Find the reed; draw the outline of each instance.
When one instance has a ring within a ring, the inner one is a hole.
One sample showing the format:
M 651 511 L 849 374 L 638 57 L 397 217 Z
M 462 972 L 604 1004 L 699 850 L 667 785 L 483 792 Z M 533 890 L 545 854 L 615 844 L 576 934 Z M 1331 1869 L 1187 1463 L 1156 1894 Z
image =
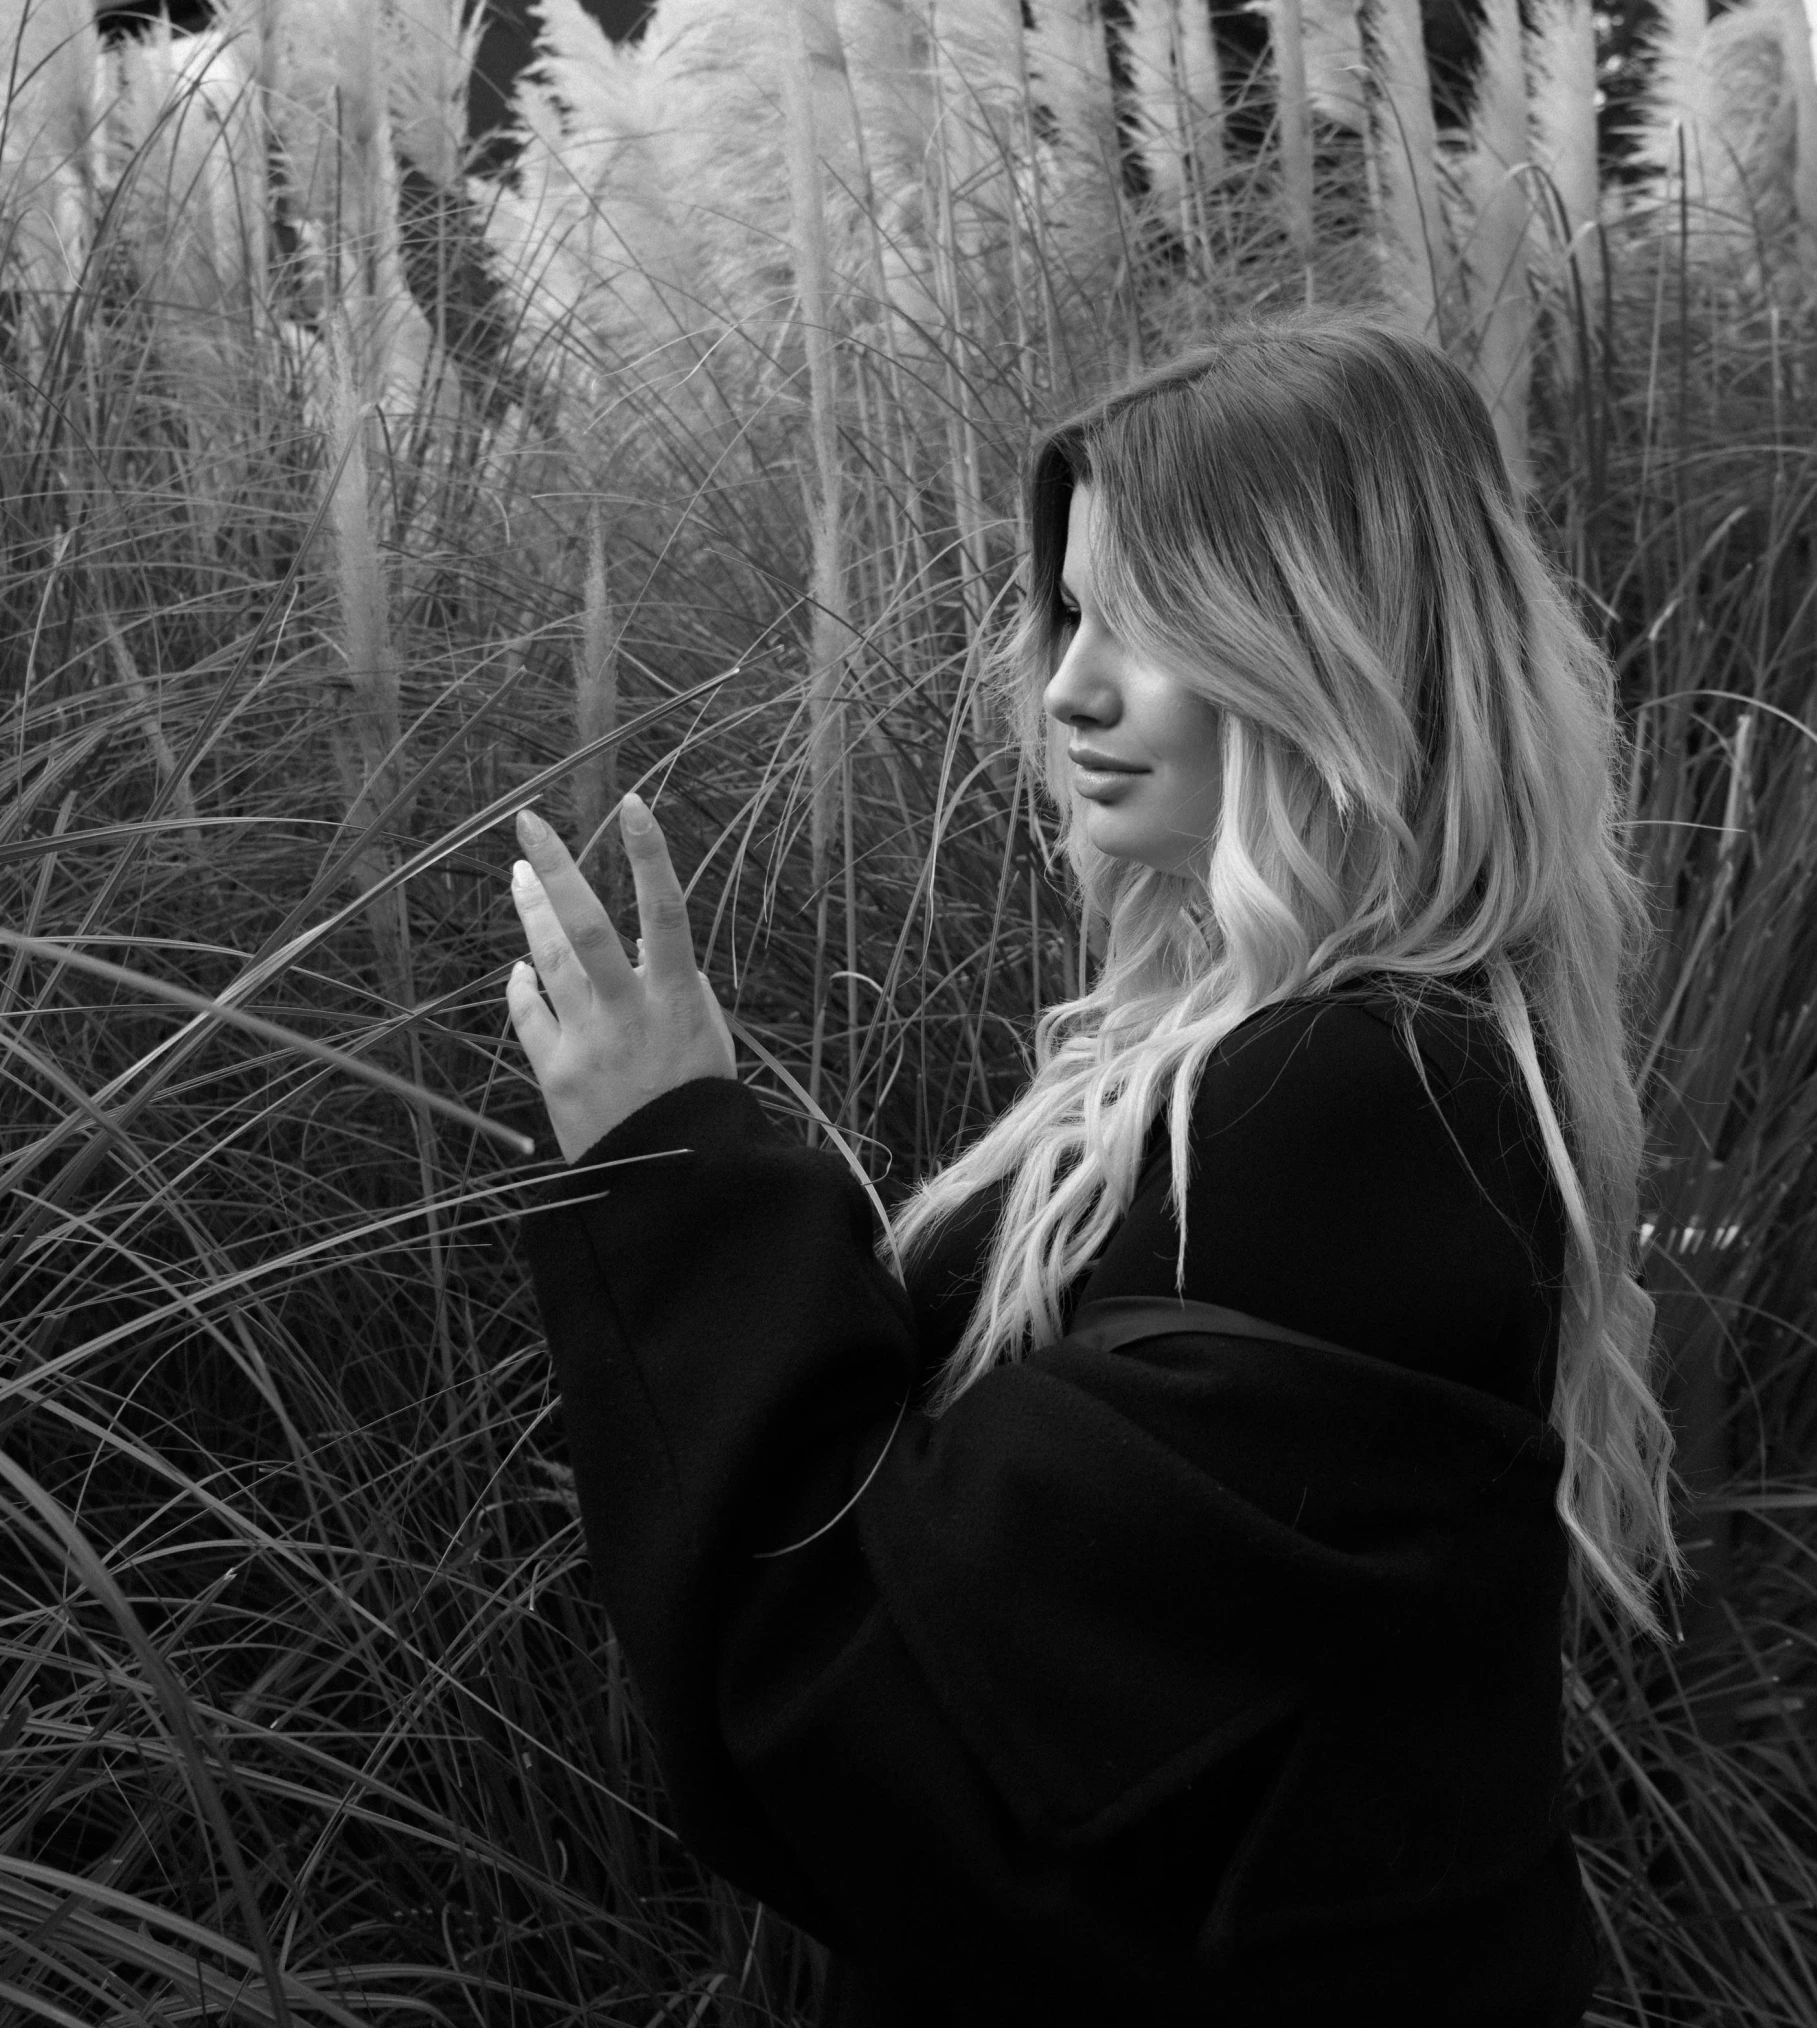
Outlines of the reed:
M 1141 337 L 1136 314 L 1131 241 L 1119 168 L 1120 154 L 1105 21 L 1098 0 L 1042 0 L 1026 41 L 1029 83 L 1034 102 L 1046 113 L 1052 138 L 1045 147 L 1047 257 L 1065 272 L 1070 291 L 1099 304 L 1097 346 L 1117 318 L 1117 335 L 1131 364 L 1141 363 Z
M 1275 59 L 1283 205 L 1289 242 L 1299 260 L 1310 264 L 1314 242 L 1313 217 L 1313 156 L 1301 0 L 1271 0 L 1271 48 Z
M 617 624 L 609 592 L 605 536 L 597 503 L 589 509 L 579 649 L 574 665 L 574 714 L 576 742 L 588 755 L 576 761 L 572 777 L 576 858 L 588 875 L 603 883 L 605 900 L 616 918 L 625 906 L 625 863 L 608 824 L 609 815 L 618 802 L 618 752 L 612 741 L 618 718 Z
M 1438 336 L 1439 273 L 1450 269 L 1436 174 L 1437 140 L 1418 0 L 1373 0 L 1364 18 L 1366 46 L 1375 89 L 1369 133 L 1371 176 L 1377 211 L 1376 230 L 1384 302 L 1417 333 Z
M 1589 0 L 1539 0 L 1528 48 L 1532 79 L 1529 136 L 1534 164 L 1544 180 L 1537 201 L 1536 255 L 1546 276 L 1550 361 L 1558 385 L 1568 392 L 1583 378 L 1586 345 L 1602 330 L 1604 299 L 1597 150 L 1595 25 Z
M 467 160 L 467 98 L 485 22 L 482 11 L 469 0 L 386 0 L 390 47 L 385 65 L 391 129 L 397 153 L 441 190 L 458 190 Z
M 1529 196 L 1528 103 L 1521 22 L 1516 0 L 1486 0 L 1479 42 L 1479 68 L 1467 147 L 1461 173 L 1469 222 L 1462 249 L 1469 331 L 1478 386 L 1492 414 L 1504 457 L 1516 484 L 1525 492 L 1533 477 L 1527 448 L 1533 312 L 1528 270 L 1529 246 L 1534 224 Z
M 1224 94 L 1209 10 L 1202 0 L 1132 0 L 1124 40 L 1130 83 L 1132 127 L 1155 213 L 1170 225 L 1205 273 L 1211 257 L 1211 212 L 1226 170 L 1222 133 Z
M 831 327 L 832 293 L 813 80 L 815 59 L 844 71 L 830 5 L 808 14 L 812 0 L 790 0 L 783 64 L 786 142 L 802 330 L 808 374 L 813 475 L 807 496 L 811 551 L 807 709 L 810 787 L 810 876 L 816 903 L 814 1026 L 808 1085 L 811 1102 L 820 1104 L 827 979 L 832 844 L 846 726 L 841 681 L 849 637 L 843 528 L 843 475 L 838 436 L 837 356 Z M 856 996 L 856 953 L 846 967 L 848 996 Z M 856 1047 L 855 998 L 848 1005 L 847 1035 Z M 848 943 L 853 932 L 848 908 Z
M 1358 0 L 1301 0 L 1307 99 L 1314 113 L 1338 126 L 1361 133 L 1367 122 L 1366 73 Z
M 1813 62 L 1813 26 L 1803 0 L 1782 0 L 1779 8 L 1786 80 L 1794 112 L 1792 194 L 1799 256 L 1809 277 L 1817 281 L 1817 69 Z
M 34 363 L 41 367 L 54 343 L 61 312 L 89 257 L 96 223 L 100 125 L 96 85 L 101 57 L 94 13 L 85 0 L 5 0 L 0 7 L 0 64 L 5 66 L 6 97 L 0 111 L 0 218 L 4 218 L 5 256 L 21 298 L 19 312 Z
M 104 78 L 108 170 L 112 186 L 113 245 L 127 255 L 136 306 L 150 328 L 146 397 L 156 399 L 208 476 L 189 489 L 203 548 L 218 546 L 223 515 L 257 483 L 256 467 L 243 456 L 244 416 L 264 393 L 260 353 L 270 344 L 270 279 L 265 236 L 249 228 L 270 209 L 266 123 L 245 36 L 176 36 L 163 21 L 113 50 Z
M 1682 172 L 1692 179 L 1693 202 L 1708 168 L 1705 145 L 1712 137 L 1707 113 L 1710 104 L 1703 46 L 1710 19 L 1707 0 L 1664 0 L 1644 46 L 1651 70 L 1643 117 L 1636 125 L 1637 152 L 1663 175 Z

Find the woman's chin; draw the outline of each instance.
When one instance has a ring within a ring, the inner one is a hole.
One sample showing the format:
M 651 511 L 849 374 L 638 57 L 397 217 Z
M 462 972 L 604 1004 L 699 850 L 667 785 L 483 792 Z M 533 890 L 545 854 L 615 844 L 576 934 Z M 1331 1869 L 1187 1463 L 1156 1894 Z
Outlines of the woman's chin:
M 1164 873 L 1181 873 L 1189 870 L 1191 854 L 1181 854 L 1178 836 L 1155 837 L 1150 828 L 1111 806 L 1080 797 L 1080 823 L 1088 843 L 1107 857 L 1134 862 Z
M 1100 805 L 1088 805 L 1083 818 L 1083 827 L 1086 838 L 1098 851 L 1108 857 L 1149 865 L 1154 865 L 1155 841 L 1145 835 L 1141 826 L 1126 821 L 1119 822 L 1116 814 Z

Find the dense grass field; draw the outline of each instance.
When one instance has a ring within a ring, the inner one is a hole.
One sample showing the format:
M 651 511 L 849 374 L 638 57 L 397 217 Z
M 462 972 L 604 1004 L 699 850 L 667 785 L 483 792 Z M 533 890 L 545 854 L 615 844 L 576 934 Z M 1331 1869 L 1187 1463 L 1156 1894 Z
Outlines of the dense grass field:
M 1569 1779 L 1607 1961 L 1594 2021 L 1774 2028 L 1817 2018 L 1817 269 L 1796 134 L 1817 89 L 1769 14 L 1670 16 L 1640 173 L 1600 189 L 1564 145 L 1590 115 L 1585 11 L 1541 10 L 1534 99 L 1489 32 L 1473 130 L 1419 139 L 1417 39 L 1398 0 L 1369 11 L 1370 113 L 1347 111 L 1346 16 L 1306 5 L 1299 70 L 1281 9 L 1275 66 L 1222 74 L 1201 16 L 1137 4 L 1112 40 L 1086 0 L 1014 10 L 908 7 L 664 0 L 639 51 L 611 51 L 566 0 L 545 5 L 545 70 L 519 93 L 525 141 L 509 178 L 466 177 L 460 109 L 472 38 L 447 0 L 240 0 L 225 40 L 96 49 L 85 3 L 7 0 L 0 228 L 0 2023 L 758 2024 L 811 2016 L 818 1948 L 702 1872 L 678 1845 L 612 1633 L 591 1601 L 546 1362 L 512 1234 L 525 1186 L 556 1159 L 504 1014 L 511 812 L 535 800 L 623 904 L 610 811 L 631 785 L 656 803 L 691 891 L 697 937 L 759 1089 L 891 1195 L 990 1117 L 1026 1075 L 1033 1017 L 1092 963 L 1043 796 L 1019 768 L 984 655 L 1016 597 L 1017 470 L 1040 420 L 1245 307 L 1313 297 L 1423 322 L 1482 377 L 1541 527 L 1614 655 L 1632 747 L 1626 800 L 1660 935 L 1634 1014 L 1653 1144 L 1646 1237 L 1686 1481 L 1680 1521 L 1697 1573 L 1668 1648 L 1635 1644 L 1585 1606 L 1569 1629 Z M 1394 235 L 1420 191 L 1439 226 L 1423 256 Z M 1545 173 L 1491 174 L 1511 133 Z

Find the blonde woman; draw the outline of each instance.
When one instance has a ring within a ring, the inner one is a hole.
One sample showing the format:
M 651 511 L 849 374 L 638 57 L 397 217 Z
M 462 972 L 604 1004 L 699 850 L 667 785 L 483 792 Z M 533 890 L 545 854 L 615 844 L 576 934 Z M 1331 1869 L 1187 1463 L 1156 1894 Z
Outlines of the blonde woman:
M 896 1223 L 907 1284 L 881 1262 L 870 1202 L 838 1160 L 784 1136 L 740 1083 L 659 830 L 637 800 L 623 810 L 646 954 L 636 969 L 557 838 L 527 819 L 515 890 L 535 965 L 513 973 L 509 1008 L 572 1164 L 526 1228 L 597 1580 L 640 1687 L 682 1830 L 702 1858 L 830 1946 L 829 2024 L 1158 2024 L 1560 2028 L 1581 2018 L 1597 1957 L 1561 1800 L 1560 1615 L 1570 1565 L 1642 1627 L 1673 1550 L 1665 1494 L 1669 1440 L 1648 1385 L 1649 1304 L 1628 1277 L 1641 1137 L 1622 1014 L 1642 913 L 1615 834 L 1612 675 L 1528 533 L 1483 404 L 1437 350 L 1365 320 L 1304 316 L 1238 326 L 1053 430 L 1032 460 L 1024 607 L 1003 657 L 1027 749 L 1046 773 L 1087 910 L 1106 927 L 1093 990 L 1043 1014 L 1034 1079 L 1010 1112 L 909 1200 Z

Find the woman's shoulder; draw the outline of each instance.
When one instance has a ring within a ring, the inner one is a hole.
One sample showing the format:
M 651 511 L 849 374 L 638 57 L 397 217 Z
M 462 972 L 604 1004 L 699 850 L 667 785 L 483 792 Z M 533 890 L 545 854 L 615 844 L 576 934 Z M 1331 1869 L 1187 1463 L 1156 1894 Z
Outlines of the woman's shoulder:
M 1550 1344 L 1562 1255 L 1563 1217 L 1524 1082 L 1490 1011 L 1466 995 L 1364 980 L 1343 991 L 1270 1006 L 1234 1032 L 1208 1060 L 1194 1098 L 1183 1292 L 1415 1368 L 1443 1373 L 1536 1408 L 1550 1396 Z M 1171 1166 L 1163 1118 L 1123 1226 L 1097 1265 L 1083 1296 L 1170 1294 L 1181 1235 L 1170 1196 Z
M 1499 1141 L 1511 1132 L 1538 1145 L 1537 1126 L 1518 1066 L 1488 1002 L 1465 981 L 1403 982 L 1373 974 L 1325 992 L 1271 1004 L 1238 1026 L 1209 1056 L 1198 1087 L 1194 1115 L 1194 1139 L 1257 1128 L 1260 1113 L 1274 1133 L 1296 1118 L 1321 1140 L 1396 1129 L 1436 1111 L 1454 1126 L 1479 1124 Z

